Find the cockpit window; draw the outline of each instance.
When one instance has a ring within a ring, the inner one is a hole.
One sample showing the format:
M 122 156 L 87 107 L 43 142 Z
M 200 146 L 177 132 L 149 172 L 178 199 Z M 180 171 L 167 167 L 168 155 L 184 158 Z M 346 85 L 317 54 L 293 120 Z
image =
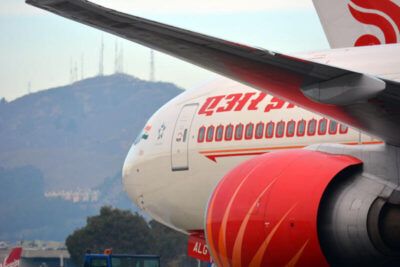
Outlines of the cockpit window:
M 134 145 L 138 144 L 142 139 L 142 138 L 144 134 L 144 129 L 143 129 L 136 138 L 134 142 Z

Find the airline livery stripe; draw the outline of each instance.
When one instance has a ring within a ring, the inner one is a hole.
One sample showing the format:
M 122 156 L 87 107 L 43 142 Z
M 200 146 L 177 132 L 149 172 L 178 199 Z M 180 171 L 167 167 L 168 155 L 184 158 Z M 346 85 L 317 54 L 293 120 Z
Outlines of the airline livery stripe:
M 212 155 L 205 155 L 207 158 L 215 162 L 216 162 L 216 158 L 224 157 L 228 157 L 245 156 L 254 156 L 264 154 L 269 152 L 255 152 L 253 153 L 248 153 L 232 154 L 228 154 Z
M 303 148 L 306 146 L 284 146 L 280 147 L 272 147 L 256 148 L 252 148 L 236 149 L 218 150 L 201 151 L 200 154 L 219 153 L 241 152 L 250 151 L 266 151 L 273 150 L 288 149 Z
M 203 155 L 209 159 L 215 162 L 217 158 L 227 157 L 248 156 L 254 156 L 263 154 L 272 151 L 276 150 L 295 149 L 299 149 L 307 147 L 305 146 L 282 146 L 280 147 L 272 147 L 256 148 L 238 149 L 216 150 L 200 151 L 199 153 Z M 365 142 L 354 142 L 340 143 L 346 145 L 371 145 L 382 144 L 385 142 L 379 141 L 369 141 Z

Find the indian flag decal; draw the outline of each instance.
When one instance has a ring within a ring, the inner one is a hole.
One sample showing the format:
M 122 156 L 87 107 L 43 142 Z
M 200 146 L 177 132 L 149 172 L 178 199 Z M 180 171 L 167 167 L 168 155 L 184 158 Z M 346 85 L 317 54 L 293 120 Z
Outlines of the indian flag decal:
M 147 140 L 149 136 L 149 133 L 152 128 L 152 126 L 150 125 L 146 125 L 146 127 L 145 127 L 143 132 L 142 139 Z

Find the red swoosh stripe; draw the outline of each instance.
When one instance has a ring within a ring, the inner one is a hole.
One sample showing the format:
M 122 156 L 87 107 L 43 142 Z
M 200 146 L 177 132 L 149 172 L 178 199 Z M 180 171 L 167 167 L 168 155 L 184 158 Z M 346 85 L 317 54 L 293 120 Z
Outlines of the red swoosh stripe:
M 300 149 L 306 146 L 282 146 L 280 147 L 270 147 L 235 149 L 218 150 L 214 150 L 200 151 L 199 153 L 203 155 L 207 158 L 216 163 L 218 158 L 230 157 L 249 156 L 254 156 L 264 154 L 273 151 L 291 149 Z M 372 145 L 383 144 L 383 141 L 369 141 L 365 142 L 353 142 L 341 143 L 347 145 Z
M 215 162 L 217 162 L 217 158 L 230 157 L 247 156 L 251 156 L 260 155 L 269 152 L 253 152 L 251 153 L 245 153 L 233 154 L 229 154 L 211 155 L 206 155 L 207 158 Z
M 352 4 L 365 9 L 371 10 L 371 13 L 364 12 L 357 10 L 350 4 L 348 6 L 351 13 L 355 19 L 364 24 L 371 25 L 375 26 L 382 30 L 384 34 L 386 44 L 395 43 L 399 42 L 397 34 L 400 29 L 400 7 L 394 3 L 389 0 L 372 1 L 358 0 L 353 0 Z M 370 34 L 367 34 L 362 36 L 356 41 L 355 46 L 359 46 L 377 44 L 381 44 L 381 41 L 377 37 Z M 374 11 L 379 11 L 390 17 L 390 19 L 394 21 L 395 25 L 394 25 L 386 18 L 376 13 L 372 13 Z
M 352 2 L 357 5 L 364 8 L 377 10 L 382 12 L 389 16 L 396 24 L 399 30 L 400 30 L 400 7 L 396 4 L 393 2 L 389 0 L 372 1 L 358 0 L 353 0 Z

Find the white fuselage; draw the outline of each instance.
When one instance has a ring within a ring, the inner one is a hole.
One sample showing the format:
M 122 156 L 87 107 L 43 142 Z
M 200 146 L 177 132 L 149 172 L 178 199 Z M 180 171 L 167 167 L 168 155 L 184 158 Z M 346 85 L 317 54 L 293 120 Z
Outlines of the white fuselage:
M 231 169 L 253 156 L 281 149 L 301 148 L 316 143 L 371 144 L 379 142 L 373 138 L 310 112 L 230 80 L 217 80 L 199 89 L 186 91 L 162 107 L 148 122 L 143 132 L 132 147 L 125 162 L 123 173 L 123 180 L 125 189 L 134 202 L 155 219 L 178 230 L 185 232 L 203 229 L 205 211 L 209 197 L 219 180 Z M 400 80 L 399 57 L 392 57 L 400 54 L 400 45 L 389 45 L 352 49 L 342 49 L 298 55 L 298 57 L 394 80 Z

